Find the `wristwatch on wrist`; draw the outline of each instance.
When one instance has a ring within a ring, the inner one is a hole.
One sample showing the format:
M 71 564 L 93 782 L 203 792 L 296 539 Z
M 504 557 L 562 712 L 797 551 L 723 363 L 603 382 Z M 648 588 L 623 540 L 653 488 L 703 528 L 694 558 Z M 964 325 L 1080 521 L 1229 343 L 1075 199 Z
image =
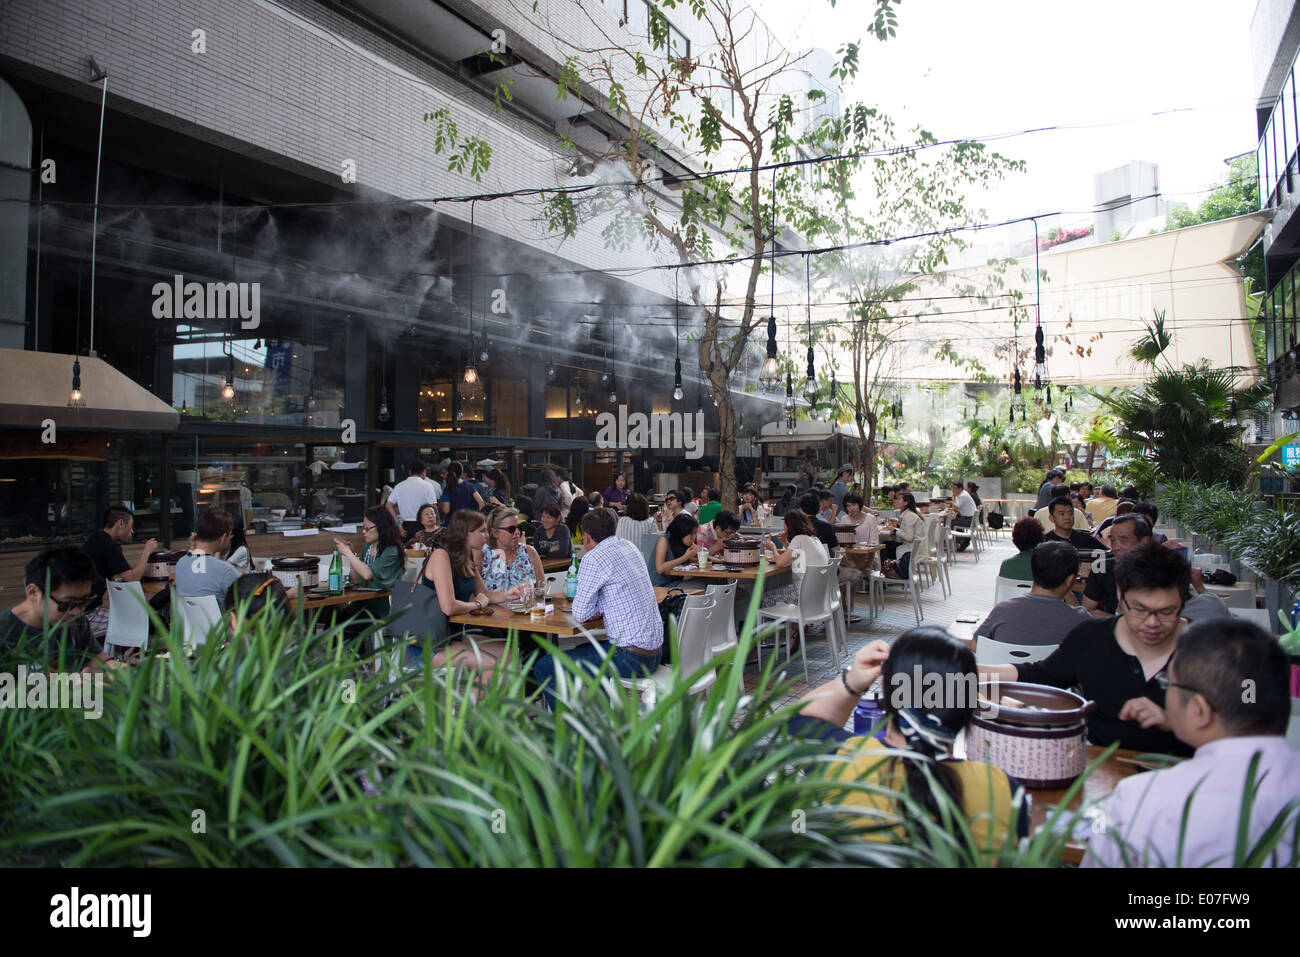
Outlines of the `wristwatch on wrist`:
M 865 690 L 859 691 L 851 687 L 848 680 L 848 675 L 851 668 L 844 668 L 841 672 L 841 680 L 846 692 L 855 697 L 859 698 L 866 693 Z

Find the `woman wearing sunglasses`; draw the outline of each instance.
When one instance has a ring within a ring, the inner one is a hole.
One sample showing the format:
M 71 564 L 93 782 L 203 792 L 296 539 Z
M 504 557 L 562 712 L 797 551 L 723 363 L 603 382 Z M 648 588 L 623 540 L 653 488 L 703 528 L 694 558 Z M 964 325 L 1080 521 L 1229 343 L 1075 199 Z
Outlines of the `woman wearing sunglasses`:
M 502 593 L 501 601 L 505 601 L 512 589 L 521 584 L 545 586 L 546 579 L 541 560 L 537 552 L 523 541 L 519 512 L 513 508 L 500 508 L 493 513 L 490 524 L 491 536 L 481 549 L 481 576 L 487 591 Z

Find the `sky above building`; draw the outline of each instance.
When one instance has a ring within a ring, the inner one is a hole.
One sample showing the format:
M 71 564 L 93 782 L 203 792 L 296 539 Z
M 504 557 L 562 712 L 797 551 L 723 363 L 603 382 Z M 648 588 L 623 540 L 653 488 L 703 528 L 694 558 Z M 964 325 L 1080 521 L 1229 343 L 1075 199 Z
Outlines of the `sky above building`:
M 1026 161 L 1028 169 L 978 199 L 992 222 L 1057 210 L 1074 213 L 1061 221 L 1090 222 L 1093 205 L 1092 175 L 1139 159 L 1159 164 L 1161 191 L 1169 201 L 1196 205 L 1226 174 L 1225 159 L 1254 149 L 1257 143 L 1249 51 L 1249 28 L 1255 0 L 1096 0 L 1087 4 L 1032 0 L 1009 0 L 995 5 L 964 0 L 902 0 L 896 37 L 882 43 L 868 36 L 869 0 L 843 0 L 833 9 L 828 0 L 750 0 L 767 23 L 793 47 L 818 46 L 833 51 L 848 37 L 863 36 L 861 74 L 845 95 L 845 102 L 862 101 L 885 110 L 904 128 L 922 126 L 939 138 L 985 138 L 1048 126 L 1057 129 L 998 139 L 990 145 L 1005 155 Z

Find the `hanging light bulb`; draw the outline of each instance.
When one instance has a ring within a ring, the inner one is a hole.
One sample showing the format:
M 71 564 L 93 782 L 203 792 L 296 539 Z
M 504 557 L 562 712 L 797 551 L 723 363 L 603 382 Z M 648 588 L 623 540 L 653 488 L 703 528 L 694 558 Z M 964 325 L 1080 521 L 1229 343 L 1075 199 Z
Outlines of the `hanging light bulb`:
M 1051 390 L 1050 382 L 1046 386 L 1046 404 L 1049 409 L 1052 405 Z
M 787 433 L 790 435 L 794 435 L 796 431 L 796 420 L 794 415 L 788 416 L 786 421 L 787 429 Z
M 81 386 L 80 369 L 79 356 L 74 359 L 72 379 L 72 385 L 69 402 L 68 404 L 70 408 L 79 408 L 84 407 L 84 401 Z
M 782 410 L 787 417 L 794 415 L 796 409 L 796 405 L 793 393 L 792 380 L 791 374 L 787 371 L 786 396 L 782 406 Z
M 378 418 L 381 423 L 387 423 L 391 417 L 390 411 L 388 405 L 388 398 L 385 386 L 381 394 L 381 403 L 378 414 Z
M 1236 428 L 1239 426 L 1237 402 L 1234 396 L 1230 401 L 1230 406 L 1228 424 L 1230 428 Z
M 580 384 L 576 384 L 574 389 L 573 402 L 574 407 L 580 409 L 582 405 L 583 396 L 581 386 Z
M 313 390 L 313 393 L 309 395 L 307 402 L 307 406 L 310 411 L 314 411 L 318 405 Z M 229 393 L 228 398 L 233 398 L 233 384 L 232 382 L 228 384 Z
M 675 361 L 675 369 L 673 398 L 676 402 L 682 400 L 684 393 L 682 388 L 681 369 L 681 361 L 678 357 Z
M 462 381 L 467 385 L 475 385 L 478 381 L 478 375 L 472 355 L 467 358 Z
M 609 384 L 609 402 L 612 404 L 617 404 L 618 400 L 615 377 L 614 373 L 610 372 L 608 376 Z
M 483 341 L 478 357 L 481 364 L 486 364 L 490 359 L 490 354 L 488 350 L 486 337 Z
M 228 376 L 225 380 L 225 383 L 222 392 L 223 399 L 230 401 L 234 399 L 235 395 L 235 391 L 232 379 Z
M 554 379 L 556 375 L 556 369 L 552 360 L 548 365 L 546 372 L 548 378 Z
M 608 383 L 610 379 L 610 374 L 608 370 L 607 370 L 602 373 L 601 379 L 601 383 L 604 384 Z
M 776 320 L 774 315 L 769 315 L 768 320 L 766 359 L 760 371 L 759 380 L 764 389 L 772 391 L 778 387 L 780 380 L 780 365 L 778 359 L 776 332 Z
M 1014 371 L 1014 383 L 1013 387 L 1014 391 L 1014 395 L 1018 397 L 1022 394 L 1022 385 L 1021 378 L 1018 367 Z

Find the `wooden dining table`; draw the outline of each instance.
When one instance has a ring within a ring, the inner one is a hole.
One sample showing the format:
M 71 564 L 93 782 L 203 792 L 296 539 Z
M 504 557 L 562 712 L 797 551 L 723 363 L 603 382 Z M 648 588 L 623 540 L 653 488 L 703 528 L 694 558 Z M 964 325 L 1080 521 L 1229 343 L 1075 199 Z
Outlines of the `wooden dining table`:
M 1025 788 L 1031 798 L 1030 823 L 1031 834 L 1046 825 L 1053 813 L 1062 806 L 1071 811 L 1109 796 L 1123 779 L 1146 769 L 1134 760 L 1138 752 L 1119 748 L 1088 776 L 1080 790 L 1070 802 L 1063 803 L 1069 788 Z M 1079 863 L 1085 855 L 1087 845 L 1072 838 L 1066 844 L 1062 859 L 1067 862 Z M 1091 765 L 1107 748 L 1095 745 L 1087 745 L 1087 764 Z
M 304 596 L 300 594 L 291 599 L 294 605 L 305 610 L 311 610 L 386 597 L 390 597 L 392 593 L 391 589 L 362 589 L 348 588 L 338 595 L 308 593 Z
M 574 637 L 581 633 L 582 628 L 600 628 L 603 620 L 600 616 L 580 622 L 572 614 L 570 602 L 563 595 L 548 599 L 548 604 L 553 605 L 553 610 L 540 619 L 533 619 L 529 611 L 515 611 L 503 605 L 489 605 L 483 613 L 454 615 L 449 619 L 452 623 L 565 637 Z M 654 587 L 656 603 L 661 602 L 671 589 L 667 587 Z M 698 589 L 683 589 L 687 595 L 703 593 Z
M 541 558 L 544 573 L 545 572 L 552 572 L 567 569 L 571 563 L 571 556 L 567 557 Z

